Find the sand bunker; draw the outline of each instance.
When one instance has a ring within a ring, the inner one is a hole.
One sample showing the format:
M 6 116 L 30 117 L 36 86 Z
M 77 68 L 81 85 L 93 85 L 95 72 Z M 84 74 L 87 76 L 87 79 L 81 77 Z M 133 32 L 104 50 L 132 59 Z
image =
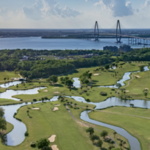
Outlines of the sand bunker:
M 53 135 L 49 138 L 47 139 L 51 142 L 54 142 L 56 137 L 56 135 Z
M 53 145 L 51 146 L 52 150 L 59 150 L 57 147 L 57 145 Z
M 51 89 L 56 89 L 60 87 L 55 87 Z
M 60 109 L 58 107 L 54 107 L 53 110 L 54 111 L 56 111 Z
M 127 93 L 130 91 L 128 90 L 124 91 Z
M 142 78 L 138 75 L 135 75 L 136 78 Z
M 96 76 L 100 75 L 100 73 L 96 73 L 96 74 L 93 75 Z
M 31 108 L 34 110 L 39 110 L 41 108 Z
M 44 92 L 48 92 L 48 90 L 44 90 Z
M 145 88 L 145 90 L 149 90 L 149 88 Z
M 56 104 L 55 106 L 60 106 L 60 104 Z
M 58 94 L 61 93 L 57 91 L 53 93 Z

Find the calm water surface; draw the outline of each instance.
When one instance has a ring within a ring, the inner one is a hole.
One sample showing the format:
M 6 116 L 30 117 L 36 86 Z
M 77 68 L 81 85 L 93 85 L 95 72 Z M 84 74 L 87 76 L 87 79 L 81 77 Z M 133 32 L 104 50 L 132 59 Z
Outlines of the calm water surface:
M 87 49 L 89 50 L 94 49 L 98 49 L 103 50 L 103 47 L 106 46 L 118 46 L 118 47 L 123 44 L 127 44 L 128 44 L 128 39 L 122 39 L 122 44 L 118 44 L 114 42 L 116 42 L 116 39 L 106 39 L 100 39 L 99 43 L 92 40 L 76 39 L 43 39 L 40 37 L 24 37 L 22 38 L 0 38 L 0 49 L 18 49 L 16 48 L 23 49 L 28 49 L 45 50 L 43 49 L 52 50 L 56 50 L 61 49 L 59 50 L 72 49 L 72 50 L 79 49 Z M 144 46 L 138 45 L 132 45 L 132 48 L 140 48 Z

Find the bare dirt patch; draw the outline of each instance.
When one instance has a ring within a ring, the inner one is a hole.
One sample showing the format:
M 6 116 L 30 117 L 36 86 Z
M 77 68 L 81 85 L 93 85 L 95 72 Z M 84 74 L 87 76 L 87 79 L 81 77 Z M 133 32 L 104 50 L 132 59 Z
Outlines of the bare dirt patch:
M 56 135 L 53 135 L 47 139 L 51 142 L 55 142 Z
M 31 108 L 34 110 L 39 110 L 41 108 Z
M 96 73 L 96 74 L 93 75 L 96 76 L 100 75 L 100 73 Z
M 142 78 L 138 75 L 135 75 L 136 78 Z
M 54 107 L 53 110 L 54 111 L 56 111 L 60 109 L 58 107 Z
M 53 145 L 51 146 L 52 150 L 59 150 L 57 146 L 58 145 Z

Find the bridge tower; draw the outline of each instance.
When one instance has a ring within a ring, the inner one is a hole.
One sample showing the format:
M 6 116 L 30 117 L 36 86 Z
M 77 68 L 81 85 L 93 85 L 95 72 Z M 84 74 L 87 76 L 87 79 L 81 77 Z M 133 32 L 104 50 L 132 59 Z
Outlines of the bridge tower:
M 94 35 L 95 41 L 99 41 L 99 28 L 97 20 L 95 23 L 94 31 Z
M 117 43 L 121 43 L 121 27 L 120 22 L 121 21 L 117 20 L 116 33 L 116 41 Z

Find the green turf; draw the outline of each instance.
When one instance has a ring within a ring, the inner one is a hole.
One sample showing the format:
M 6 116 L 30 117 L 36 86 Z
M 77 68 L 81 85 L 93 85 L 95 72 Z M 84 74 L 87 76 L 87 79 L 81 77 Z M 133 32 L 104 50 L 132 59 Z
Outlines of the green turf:
M 16 74 L 12 71 L 2 71 L 4 72 L 0 72 L 0 84 L 1 84 L 10 80 L 12 79 L 10 78 L 18 78 L 19 76 L 20 75 Z M 5 82 L 4 79 L 4 78 L 6 78 Z
M 134 77 L 134 78 L 130 83 L 130 85 L 125 89 L 129 91 L 128 93 L 125 93 L 130 96 L 134 99 L 141 99 L 150 100 L 149 89 L 150 91 L 150 83 L 149 85 L 150 77 L 150 71 L 146 71 L 148 72 L 133 73 L 133 75 L 130 75 Z M 145 88 L 146 88 L 148 88 L 148 94 L 146 98 L 143 91 Z M 141 78 L 136 78 L 135 75 L 141 76 L 139 77 Z
M 114 107 L 112 108 L 106 109 L 102 111 L 96 112 L 91 112 L 90 114 L 90 118 L 100 121 L 118 126 L 119 126 L 125 129 L 129 132 L 134 136 L 139 139 L 140 143 L 141 143 L 142 147 L 143 150 L 150 150 L 150 128 L 149 123 L 150 125 L 150 119 L 140 118 L 135 116 L 145 117 L 146 117 L 150 118 L 150 110 L 146 109 L 134 108 L 118 107 Z M 130 116 L 131 115 L 136 115 L 134 116 Z M 114 113 L 116 114 L 111 114 Z M 117 114 L 118 113 L 120 114 Z

